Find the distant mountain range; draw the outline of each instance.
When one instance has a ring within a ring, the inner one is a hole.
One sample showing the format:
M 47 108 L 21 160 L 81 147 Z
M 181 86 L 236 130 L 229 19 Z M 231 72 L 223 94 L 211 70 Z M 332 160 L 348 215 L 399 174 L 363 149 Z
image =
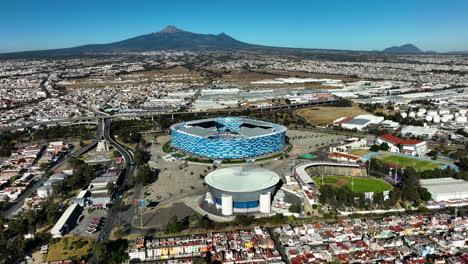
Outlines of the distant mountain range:
M 50 57 L 73 56 L 103 54 L 116 54 L 130 52 L 135 52 L 165 50 L 173 49 L 180 50 L 224 50 L 228 49 L 245 50 L 254 50 L 274 52 L 289 52 L 333 54 L 372 53 L 403 54 L 420 54 L 425 53 L 413 45 L 409 44 L 387 48 L 380 52 L 340 50 L 316 49 L 307 49 L 272 47 L 250 44 L 235 39 L 226 34 L 222 33 L 217 35 L 211 34 L 201 34 L 184 31 L 173 26 L 169 26 L 160 31 L 120 41 L 106 44 L 91 44 L 69 48 L 21 52 L 7 53 L 0 54 L 0 58 Z M 468 52 L 458 52 L 464 54 L 468 54 Z M 455 54 L 456 52 L 452 52 L 449 54 Z
M 404 44 L 406 45 L 398 46 L 393 46 L 382 50 L 382 53 L 403 54 L 421 54 L 425 52 L 421 50 L 415 46 L 411 44 Z

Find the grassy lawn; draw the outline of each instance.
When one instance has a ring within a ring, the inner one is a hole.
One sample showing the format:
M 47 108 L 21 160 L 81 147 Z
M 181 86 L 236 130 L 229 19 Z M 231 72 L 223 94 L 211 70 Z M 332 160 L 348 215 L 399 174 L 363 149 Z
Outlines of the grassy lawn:
M 349 107 L 315 107 L 300 109 L 295 111 L 295 113 L 305 119 L 312 124 L 323 125 L 331 124 L 335 120 L 341 117 L 346 117 L 355 116 L 363 114 L 367 114 L 369 113 L 361 109 L 356 105 Z
M 338 179 L 331 177 L 325 177 L 323 180 L 324 183 L 327 184 L 336 184 L 338 183 Z M 319 180 L 321 184 L 321 180 L 319 178 Z
M 356 149 L 354 150 L 349 151 L 349 154 L 362 157 L 363 156 L 368 153 L 369 153 L 373 152 L 368 149 Z
M 404 167 L 412 167 L 416 170 L 418 171 L 433 170 L 441 167 L 445 165 L 439 163 L 423 160 L 415 159 L 413 158 L 396 155 L 389 154 L 385 154 L 383 155 L 374 156 L 376 157 L 380 160 L 386 163 L 398 165 Z
M 58 242 L 50 244 L 48 253 L 46 261 L 50 261 L 67 260 L 75 257 L 79 259 L 83 256 L 88 255 L 92 244 L 92 239 L 88 237 L 83 237 L 75 236 L 73 237 L 68 237 L 60 239 Z
M 346 185 L 356 193 L 373 192 L 381 192 L 386 191 L 391 189 L 390 185 L 384 181 L 379 179 L 368 178 L 354 177 L 354 188 L 351 188 L 352 182 L 352 178 L 344 176 L 324 176 L 324 184 L 328 184 L 332 185 L 336 187 L 342 187 Z M 314 177 L 314 181 L 318 187 L 321 185 L 321 177 Z M 340 182 L 345 184 L 340 186 Z

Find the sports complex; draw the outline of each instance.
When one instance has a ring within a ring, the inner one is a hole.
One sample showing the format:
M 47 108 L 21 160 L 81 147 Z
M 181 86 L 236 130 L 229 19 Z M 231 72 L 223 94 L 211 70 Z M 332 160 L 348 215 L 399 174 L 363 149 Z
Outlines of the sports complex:
M 346 186 L 350 187 L 355 193 L 382 192 L 387 191 L 391 189 L 391 185 L 382 180 L 368 177 L 366 167 L 358 164 L 341 162 L 319 161 L 315 161 L 313 162 L 308 162 L 297 165 L 294 169 L 294 176 L 301 185 L 305 187 L 310 187 L 319 189 L 322 184 L 327 184 L 339 188 Z
M 285 146 L 285 136 L 287 129 L 286 127 L 272 123 L 244 118 L 238 118 L 229 117 L 225 118 L 215 118 L 184 122 L 172 125 L 171 127 L 172 141 L 172 146 L 185 153 L 204 158 L 225 159 L 240 159 L 260 156 L 282 150 Z

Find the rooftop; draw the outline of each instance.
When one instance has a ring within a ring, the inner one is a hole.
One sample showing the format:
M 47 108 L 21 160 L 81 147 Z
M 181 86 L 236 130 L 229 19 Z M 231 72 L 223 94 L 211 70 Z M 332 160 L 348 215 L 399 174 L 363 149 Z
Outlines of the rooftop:
M 427 189 L 431 192 L 440 193 L 468 193 L 468 182 L 461 179 L 456 179 L 448 177 L 446 178 L 425 179 L 421 179 L 420 182 L 421 186 Z
M 396 137 L 390 134 L 386 134 L 378 137 L 394 144 L 413 145 L 414 145 L 418 144 L 426 141 L 422 140 L 407 140 Z
M 242 167 L 229 167 L 216 170 L 208 174 L 205 179 L 207 184 L 215 188 L 226 191 L 237 192 L 247 192 L 260 190 L 268 188 L 279 183 L 280 178 L 275 172 L 261 168 L 251 167 Z

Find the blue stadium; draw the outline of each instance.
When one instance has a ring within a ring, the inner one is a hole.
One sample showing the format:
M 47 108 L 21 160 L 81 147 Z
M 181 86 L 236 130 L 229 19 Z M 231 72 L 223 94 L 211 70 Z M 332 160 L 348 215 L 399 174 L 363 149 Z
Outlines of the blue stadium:
M 278 151 L 283 149 L 285 145 L 285 136 L 287 128 L 283 126 L 267 122 L 243 118 L 219 118 L 205 119 L 180 123 L 171 126 L 172 140 L 172 145 L 180 150 L 203 157 L 218 159 L 236 159 L 249 158 L 263 155 Z

